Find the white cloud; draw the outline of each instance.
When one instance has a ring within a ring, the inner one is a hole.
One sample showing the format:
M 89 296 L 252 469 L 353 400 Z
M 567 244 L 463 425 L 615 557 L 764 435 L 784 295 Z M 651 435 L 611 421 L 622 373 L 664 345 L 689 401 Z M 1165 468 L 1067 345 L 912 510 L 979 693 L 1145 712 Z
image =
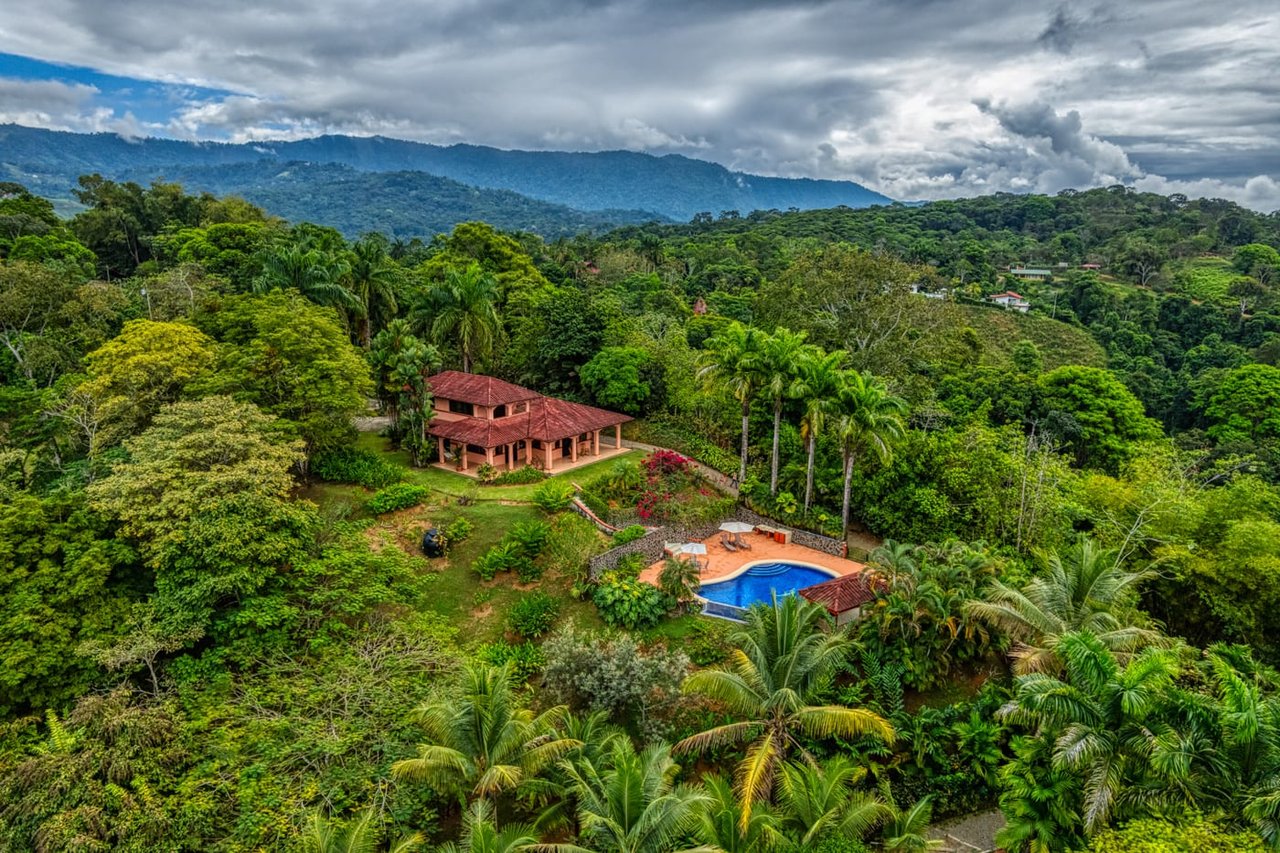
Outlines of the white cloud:
M 1197 0 L 1153 0 L 1121 5 L 1002 0 L 942 3 L 925 0 L 705 0 L 454 0 L 430 4 L 373 0 L 229 0 L 213 5 L 172 4 L 155 0 L 49 0 L 4 18 L 0 49 L 145 79 L 221 88 L 243 94 L 179 106 L 164 133 L 191 138 L 216 136 L 245 142 L 326 133 L 380 134 L 444 143 L 464 141 L 508 147 L 589 150 L 619 148 L 688 153 L 756 173 L 854 179 L 899 198 L 933 198 L 1006 190 L 1044 190 L 1124 181 L 1223 195 L 1267 210 L 1280 172 L 1280 19 L 1271 0 L 1237 0 L 1225 8 Z M 6 106 L 0 90 L 0 110 L 12 120 L 78 129 L 104 124 L 87 102 Z M 1160 163 L 1160 175 L 1142 167 L 1148 160 Z M 1141 154 L 1122 141 L 1141 138 Z

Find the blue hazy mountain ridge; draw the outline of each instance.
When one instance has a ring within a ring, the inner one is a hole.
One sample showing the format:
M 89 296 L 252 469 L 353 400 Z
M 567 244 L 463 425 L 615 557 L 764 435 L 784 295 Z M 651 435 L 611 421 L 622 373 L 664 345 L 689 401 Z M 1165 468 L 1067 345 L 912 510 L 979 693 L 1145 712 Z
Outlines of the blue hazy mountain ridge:
M 428 239 L 439 233 L 448 233 L 459 222 L 481 220 L 503 230 L 532 232 L 549 239 L 581 233 L 606 231 L 616 226 L 669 220 L 652 212 L 636 210 L 585 211 L 532 198 L 509 190 L 485 189 L 418 171 L 370 172 L 335 163 L 280 162 L 271 160 L 213 166 L 168 166 L 157 175 L 149 170 L 124 170 L 118 177 L 144 183 L 156 177 L 181 184 L 187 191 L 239 196 L 291 222 L 307 221 L 336 228 L 351 240 L 371 230 L 406 239 L 417 237 Z
M 578 152 L 506 150 L 467 144 L 444 146 L 381 137 L 323 136 L 296 141 L 243 143 L 197 142 L 155 138 L 125 139 L 114 134 L 79 134 L 0 124 L 0 168 L 16 181 L 24 173 L 45 191 L 90 171 L 117 178 L 127 171 L 136 178 L 178 174 L 178 167 L 212 167 L 269 160 L 284 163 L 341 164 L 363 172 L 422 172 L 484 189 L 507 190 L 535 199 L 585 211 L 645 211 L 685 222 L 697 213 L 736 210 L 745 213 L 759 209 L 858 207 L 892 203 L 891 199 L 853 182 L 797 178 L 773 178 L 732 171 L 718 164 L 677 155 L 658 156 L 630 151 Z

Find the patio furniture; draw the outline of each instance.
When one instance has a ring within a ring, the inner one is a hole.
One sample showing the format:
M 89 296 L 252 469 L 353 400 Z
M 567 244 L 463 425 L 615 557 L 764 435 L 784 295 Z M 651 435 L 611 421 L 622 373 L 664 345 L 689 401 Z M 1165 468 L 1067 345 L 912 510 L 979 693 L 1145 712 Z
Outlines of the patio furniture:
M 741 537 L 743 533 L 751 532 L 753 529 L 752 525 L 741 521 L 731 520 L 721 524 L 719 529 L 724 532 L 732 535 L 732 540 L 735 547 L 750 550 L 750 545 Z
M 738 550 L 738 546 L 731 541 L 727 533 L 722 533 L 720 537 L 720 544 L 727 552 L 735 552 Z

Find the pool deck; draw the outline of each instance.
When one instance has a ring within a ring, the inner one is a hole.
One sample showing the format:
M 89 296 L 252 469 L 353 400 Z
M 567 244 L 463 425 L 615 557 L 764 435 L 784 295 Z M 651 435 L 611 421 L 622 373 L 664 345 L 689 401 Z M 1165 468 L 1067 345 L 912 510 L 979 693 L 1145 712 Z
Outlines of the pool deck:
M 743 534 L 742 538 L 752 546 L 750 550 L 727 551 L 720 543 L 720 537 L 718 533 L 703 541 L 707 549 L 707 555 L 697 557 L 705 565 L 701 573 L 701 581 L 706 582 L 716 580 L 737 573 L 746 563 L 759 562 L 795 562 L 822 567 L 842 576 L 865 570 L 865 565 L 848 559 L 834 556 L 797 544 L 781 544 L 762 534 L 756 533 Z M 664 562 L 658 561 L 641 572 L 639 580 L 656 585 Z

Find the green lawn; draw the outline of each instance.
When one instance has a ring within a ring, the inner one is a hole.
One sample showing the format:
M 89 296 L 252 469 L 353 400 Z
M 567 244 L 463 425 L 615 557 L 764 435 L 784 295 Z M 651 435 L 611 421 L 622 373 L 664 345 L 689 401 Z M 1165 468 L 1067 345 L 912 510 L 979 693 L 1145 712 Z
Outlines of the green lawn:
M 482 502 L 497 501 L 529 501 L 538 484 L 499 486 L 480 486 L 474 478 L 433 467 L 421 468 L 411 468 L 407 452 L 394 449 L 388 439 L 375 433 L 362 433 L 357 440 L 357 447 L 378 453 L 404 467 L 406 480 L 426 486 L 447 495 L 456 496 L 466 495 L 478 487 L 477 499 Z M 628 460 L 638 461 L 644 455 L 638 451 L 629 451 L 564 473 L 554 475 L 551 479 L 563 479 L 582 483 L 607 471 L 619 461 Z

